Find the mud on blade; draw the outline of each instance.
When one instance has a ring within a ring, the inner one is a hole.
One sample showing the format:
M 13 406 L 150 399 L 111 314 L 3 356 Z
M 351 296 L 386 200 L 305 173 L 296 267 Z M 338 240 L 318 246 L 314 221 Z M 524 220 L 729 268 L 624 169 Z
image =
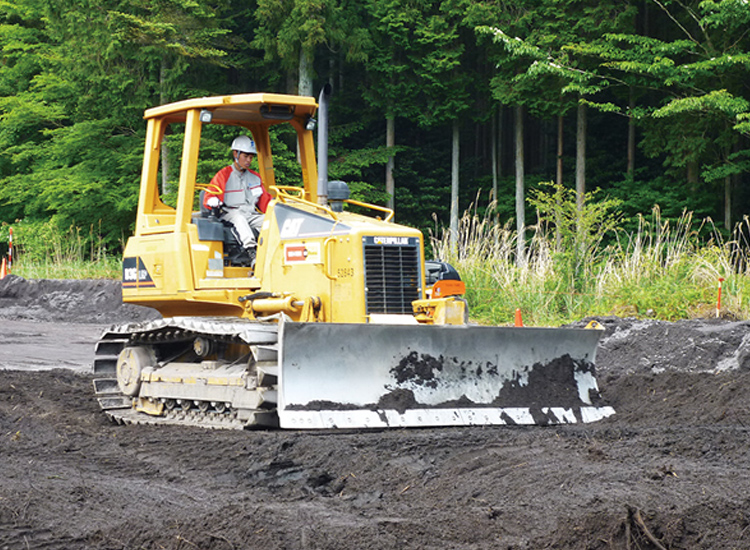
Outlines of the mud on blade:
M 498 424 L 551 424 L 595 421 L 615 413 L 613 409 L 601 403 L 594 371 L 596 348 L 600 335 L 599 330 L 564 328 L 446 326 L 406 326 L 363 324 L 285 323 L 281 329 L 279 419 L 283 428 L 348 428 Z

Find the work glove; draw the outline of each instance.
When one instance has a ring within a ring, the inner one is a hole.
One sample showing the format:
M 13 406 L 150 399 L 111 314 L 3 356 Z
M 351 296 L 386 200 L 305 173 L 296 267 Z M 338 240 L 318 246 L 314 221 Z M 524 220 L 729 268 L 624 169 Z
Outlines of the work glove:
M 209 208 L 211 212 L 211 214 L 217 217 L 221 214 L 222 201 L 218 197 L 212 196 L 207 199 L 206 204 Z

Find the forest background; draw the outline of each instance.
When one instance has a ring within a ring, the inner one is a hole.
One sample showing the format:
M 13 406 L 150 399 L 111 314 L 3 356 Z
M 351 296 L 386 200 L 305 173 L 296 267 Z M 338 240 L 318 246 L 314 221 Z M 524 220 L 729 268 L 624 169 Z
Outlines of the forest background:
M 438 235 L 444 226 L 458 232 L 458 213 L 468 210 L 501 226 L 515 225 L 518 261 L 526 229 L 564 214 L 558 199 L 573 196 L 580 230 L 583 201 L 603 200 L 604 210 L 589 214 L 595 240 L 615 215 L 619 229 L 636 234 L 644 228 L 644 217 L 656 212 L 655 228 L 668 221 L 709 220 L 711 239 L 729 237 L 750 207 L 750 7 L 747 0 L 700 1 L 544 0 L 496 1 L 460 0 L 266 0 L 231 2 L 224 0 L 71 0 L 13 0 L 0 3 L 0 223 L 12 226 L 29 241 L 44 242 L 49 235 L 74 234 L 94 253 L 118 253 L 133 227 L 144 139 L 143 111 L 150 106 L 192 97 L 263 91 L 316 95 L 324 82 L 332 84 L 330 177 L 348 181 L 357 199 L 394 206 L 398 221 Z M 278 182 L 291 185 L 297 176 L 293 139 L 282 132 L 273 137 Z M 227 163 L 231 135 L 217 131 L 199 170 L 201 182 Z M 178 175 L 168 147 L 163 153 L 162 189 L 167 197 Z M 461 228 L 477 228 L 471 218 Z

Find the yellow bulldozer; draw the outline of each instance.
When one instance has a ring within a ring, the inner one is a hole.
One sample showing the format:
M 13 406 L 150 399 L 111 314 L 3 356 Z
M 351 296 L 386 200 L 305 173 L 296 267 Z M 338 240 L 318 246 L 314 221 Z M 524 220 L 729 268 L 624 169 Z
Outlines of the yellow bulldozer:
M 97 342 L 94 361 L 94 386 L 97 399 L 108 416 L 120 423 L 171 423 L 224 428 L 268 426 L 296 429 L 410 427 L 465 425 L 543 424 L 591 422 L 615 413 L 601 402 L 593 369 L 600 331 L 574 328 L 493 327 L 469 325 L 463 284 L 450 265 L 425 260 L 423 237 L 418 230 L 394 223 L 392 209 L 351 200 L 346 183 L 327 181 L 327 88 L 318 98 L 259 93 L 190 99 L 146 110 L 147 131 L 135 230 L 124 248 L 122 290 L 124 302 L 153 307 L 163 315 L 161 319 L 112 327 Z M 198 199 L 211 185 L 197 181 L 202 145 L 202 129 L 208 125 L 225 125 L 252 136 L 257 149 L 258 174 L 274 198 L 267 208 L 257 240 L 254 266 L 236 260 L 236 239 L 229 227 Z M 269 129 L 278 124 L 288 124 L 296 133 L 302 182 L 276 181 Z M 166 135 L 184 135 L 175 206 L 166 205 L 159 188 L 160 152 Z M 317 125 L 319 155 L 316 162 L 314 134 Z

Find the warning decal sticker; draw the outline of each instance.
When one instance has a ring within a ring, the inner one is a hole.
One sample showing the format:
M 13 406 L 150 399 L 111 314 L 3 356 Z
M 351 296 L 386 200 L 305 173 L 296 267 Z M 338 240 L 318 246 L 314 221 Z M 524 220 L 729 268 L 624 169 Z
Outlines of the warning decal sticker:
M 321 263 L 320 242 L 314 242 L 312 243 L 288 243 L 284 245 L 284 265 L 299 264 L 317 264 Z

